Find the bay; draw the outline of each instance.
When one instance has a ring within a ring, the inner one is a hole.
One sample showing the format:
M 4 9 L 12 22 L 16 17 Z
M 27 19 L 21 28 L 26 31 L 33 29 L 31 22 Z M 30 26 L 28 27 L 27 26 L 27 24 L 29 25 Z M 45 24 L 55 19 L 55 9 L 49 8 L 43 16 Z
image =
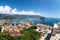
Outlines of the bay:
M 12 23 L 16 23 L 25 22 L 33 22 L 33 24 L 44 24 L 53 26 L 54 23 L 56 23 L 60 22 L 60 18 L 46 18 L 43 20 L 38 19 L 40 18 L 28 18 L 24 19 L 13 19 L 8 22 Z

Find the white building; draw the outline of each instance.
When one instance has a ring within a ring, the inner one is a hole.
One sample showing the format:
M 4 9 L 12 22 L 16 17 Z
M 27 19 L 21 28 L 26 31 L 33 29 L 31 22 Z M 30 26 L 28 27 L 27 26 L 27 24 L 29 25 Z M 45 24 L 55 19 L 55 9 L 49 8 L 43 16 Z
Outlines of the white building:
M 50 40 L 59 40 L 60 38 L 60 33 L 57 33 L 59 29 L 59 28 L 58 24 L 54 23 L 54 24 L 51 37 Z M 53 36 L 52 37 L 52 35 L 53 35 Z
M 55 22 L 52 30 L 52 34 L 53 36 L 56 35 L 59 29 L 59 27 L 58 26 Z
M 0 20 L 0 25 L 1 25 L 5 24 L 5 20 Z

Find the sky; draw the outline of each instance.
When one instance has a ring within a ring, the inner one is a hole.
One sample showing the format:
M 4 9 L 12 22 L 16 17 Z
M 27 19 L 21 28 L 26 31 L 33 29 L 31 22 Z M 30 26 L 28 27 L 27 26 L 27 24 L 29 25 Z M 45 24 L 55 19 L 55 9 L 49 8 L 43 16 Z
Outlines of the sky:
M 60 0 L 0 0 L 0 13 L 4 13 L 13 14 L 24 14 L 24 15 L 26 14 L 31 15 L 35 15 L 33 14 L 38 15 L 42 15 L 46 17 L 59 18 L 60 18 Z

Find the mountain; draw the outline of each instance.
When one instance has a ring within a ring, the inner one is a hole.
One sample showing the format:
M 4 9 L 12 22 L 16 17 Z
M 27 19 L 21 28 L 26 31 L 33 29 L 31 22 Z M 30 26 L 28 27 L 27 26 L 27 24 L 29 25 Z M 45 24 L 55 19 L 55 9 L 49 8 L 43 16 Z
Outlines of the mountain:
M 15 19 L 13 18 L 18 19 L 30 18 L 40 18 L 44 16 L 39 15 L 25 15 L 13 14 L 14 15 L 10 14 L 0 14 L 0 19 Z

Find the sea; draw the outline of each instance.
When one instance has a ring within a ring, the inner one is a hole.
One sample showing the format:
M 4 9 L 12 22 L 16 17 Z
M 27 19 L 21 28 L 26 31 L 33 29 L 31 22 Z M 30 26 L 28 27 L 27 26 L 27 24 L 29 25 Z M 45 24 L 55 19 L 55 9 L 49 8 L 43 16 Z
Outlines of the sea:
M 60 18 L 46 18 L 43 20 L 42 20 L 38 18 L 26 18 L 24 19 L 13 19 L 8 22 L 12 23 L 16 23 L 27 22 L 32 22 L 34 24 L 44 24 L 52 26 L 53 26 L 55 22 L 56 23 L 60 22 Z

